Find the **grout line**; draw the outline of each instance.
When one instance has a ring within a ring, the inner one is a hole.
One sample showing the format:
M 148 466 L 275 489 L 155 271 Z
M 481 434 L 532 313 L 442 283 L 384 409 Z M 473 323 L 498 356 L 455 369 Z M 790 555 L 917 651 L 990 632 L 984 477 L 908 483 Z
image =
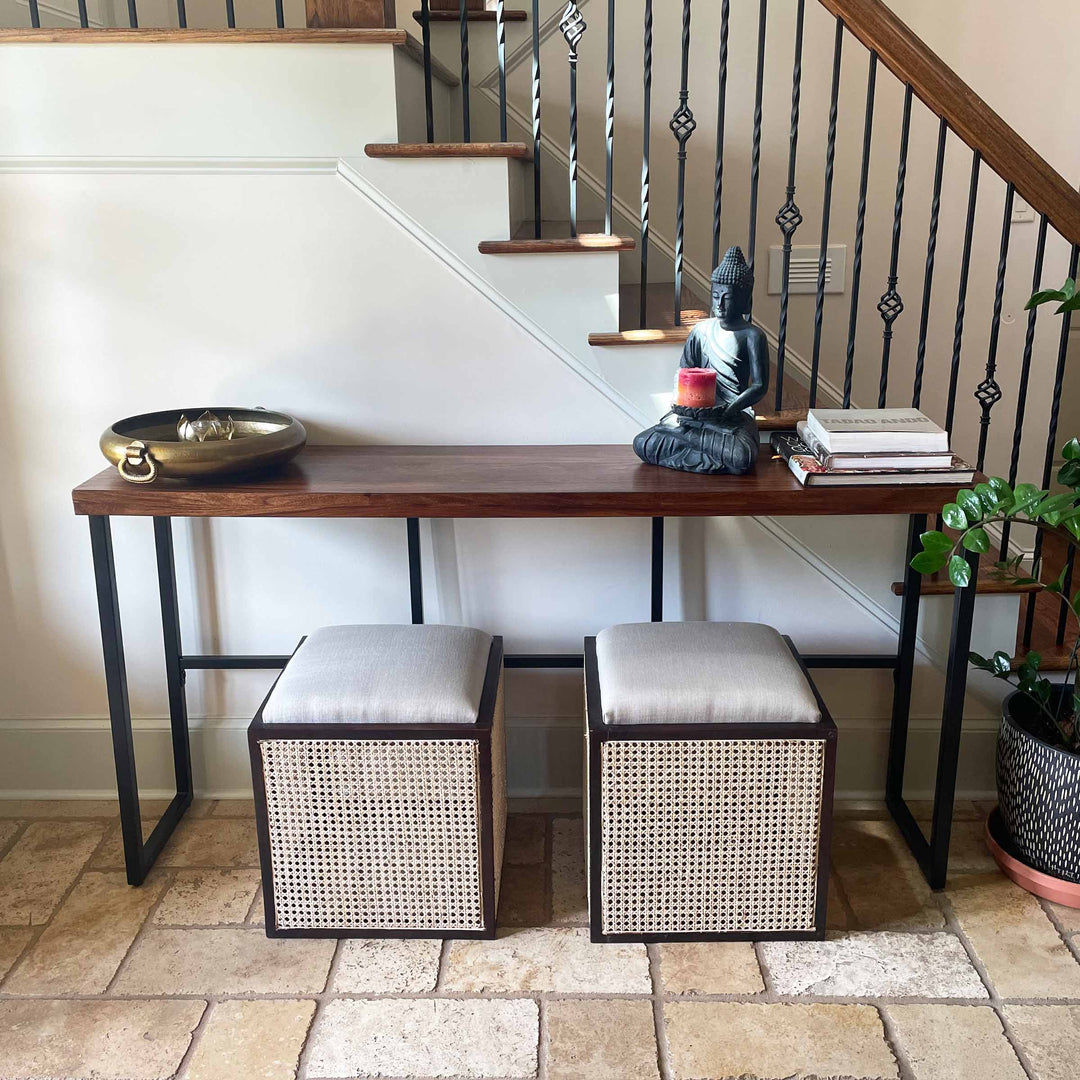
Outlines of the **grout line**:
M 1038 902 L 1050 922 L 1058 933 L 1066 947 L 1080 964 L 1080 948 L 1077 941 L 1072 935 L 1076 932 L 1067 931 L 1061 922 L 1060 918 L 1053 909 L 1051 903 L 1039 897 Z
M 6 843 L 0 845 L 0 860 L 2 860 L 17 844 L 28 827 L 31 822 L 24 820 L 16 820 L 14 830 Z
M 896 1061 L 900 1080 L 918 1080 L 917 1074 L 907 1054 L 902 1040 L 887 1006 L 878 1006 L 877 1010 L 884 1030 L 885 1040 Z
M 441 941 L 435 986 L 432 993 L 437 994 L 443 990 L 444 980 L 446 973 L 451 941 L 447 937 Z
M 670 1049 L 667 1042 L 664 1009 L 664 1002 L 660 948 L 659 944 L 648 944 L 646 948 L 652 985 L 652 1009 L 658 1070 L 662 1080 L 670 1080 L 674 1076 L 670 1058 Z
M 537 1080 L 548 1080 L 548 1062 L 550 1051 L 550 1035 L 546 1004 L 543 999 L 537 997 L 538 1020 L 537 1070 L 536 1074 Z
M 1028 1058 L 1021 1042 L 1012 1029 L 1003 1006 L 997 1004 L 994 1008 L 1005 1037 L 1012 1048 L 1022 1068 L 1030 1080 L 1040 1080 L 1038 1073 Z
M 184 1053 L 176 1070 L 172 1075 L 178 1079 L 185 1076 L 198 1047 L 202 1040 L 203 1033 L 208 1025 L 217 1005 L 216 1001 L 209 1001 L 205 1000 L 205 1007 L 197 1024 L 191 1034 L 188 1046 Z
M 164 899 L 171 889 L 176 879 L 176 871 L 159 871 L 159 876 L 163 879 L 161 890 L 157 898 L 148 910 L 144 919 L 130 943 L 108 983 L 104 993 L 109 994 L 122 972 L 126 967 L 130 957 L 138 944 L 153 926 L 153 918 Z M 155 873 L 151 868 L 150 875 Z

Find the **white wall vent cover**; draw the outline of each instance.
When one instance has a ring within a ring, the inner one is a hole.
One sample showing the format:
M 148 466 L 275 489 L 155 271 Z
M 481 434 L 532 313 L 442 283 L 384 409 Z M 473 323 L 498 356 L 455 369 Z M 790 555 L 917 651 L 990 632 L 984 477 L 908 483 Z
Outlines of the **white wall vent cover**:
M 789 283 L 789 293 L 794 294 L 815 294 L 817 287 L 820 248 L 815 245 L 793 245 L 792 250 Z M 844 293 L 846 285 L 846 268 L 847 246 L 843 244 L 830 244 L 827 249 L 825 293 Z M 781 293 L 783 262 L 783 248 L 779 245 L 769 247 L 769 274 L 768 293 L 775 296 Z

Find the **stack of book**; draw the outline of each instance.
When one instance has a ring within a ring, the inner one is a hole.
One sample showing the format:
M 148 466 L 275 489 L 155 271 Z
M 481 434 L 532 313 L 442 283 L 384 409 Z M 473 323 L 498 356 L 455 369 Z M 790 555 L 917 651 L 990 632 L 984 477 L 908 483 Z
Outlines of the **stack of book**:
M 776 432 L 771 439 L 772 449 L 787 462 L 792 472 L 803 485 L 850 485 L 967 484 L 974 478 L 975 471 L 950 451 L 948 433 L 916 408 L 892 408 L 888 409 L 810 409 L 807 420 L 799 423 L 795 432 Z

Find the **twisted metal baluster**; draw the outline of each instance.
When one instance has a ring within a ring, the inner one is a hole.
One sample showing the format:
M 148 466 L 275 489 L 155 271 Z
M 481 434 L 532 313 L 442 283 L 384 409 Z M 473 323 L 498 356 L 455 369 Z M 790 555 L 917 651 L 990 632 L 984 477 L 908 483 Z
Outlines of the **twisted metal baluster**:
M 434 143 L 434 120 L 430 20 L 430 0 L 421 0 L 421 20 L 426 120 L 426 133 L 428 143 Z
M 227 23 L 228 28 L 235 28 L 236 24 L 235 17 L 234 0 L 225 0 Z
M 129 28 L 138 28 L 138 18 L 136 4 L 136 0 L 127 0 L 129 24 Z
M 178 25 L 182 29 L 187 27 L 186 4 L 186 0 L 177 0 Z
M 651 99 L 652 89 L 653 13 L 651 0 L 645 0 L 643 50 L 643 116 L 642 141 L 641 201 L 640 262 L 640 304 L 639 321 L 642 328 L 646 327 L 647 319 L 648 258 L 649 234 L 650 190 Z
M 716 158 L 714 176 L 712 259 L 711 266 L 716 267 L 720 260 L 721 219 L 724 170 L 724 150 L 726 115 L 727 84 L 729 53 L 730 0 L 722 0 L 719 54 L 718 95 L 716 141 Z
M 798 0 L 790 120 L 788 173 L 785 204 L 781 208 L 775 219 L 783 235 L 783 262 L 776 367 L 777 365 L 775 408 L 779 414 L 783 403 L 783 384 L 789 309 L 791 256 L 793 236 L 804 219 L 794 199 L 796 188 L 798 138 L 800 117 L 803 41 L 805 10 L 805 0 Z
M 275 4 L 276 24 L 278 28 L 285 28 L 284 11 L 284 0 L 275 0 Z
M 587 27 L 575 0 L 569 0 L 559 25 L 569 49 L 570 90 L 569 109 L 569 155 L 570 237 L 577 237 L 578 135 L 577 75 L 578 54 L 576 49 Z
M 853 259 L 852 290 L 843 394 L 843 408 L 849 408 L 851 404 L 854 359 L 860 294 L 869 172 L 871 155 L 878 54 L 871 50 L 869 62 L 861 172 Z
M 28 5 L 32 28 L 40 28 L 40 17 L 39 13 L 38 0 L 28 0 Z
M 539 0 L 533 0 L 532 7 L 532 122 L 533 144 L 534 226 L 536 239 L 541 238 L 542 230 L 541 187 L 541 107 L 540 101 L 541 81 L 540 69 Z
M 920 407 L 924 371 L 936 254 L 941 202 L 941 193 L 948 128 L 947 121 L 943 117 L 940 121 L 934 177 L 920 322 L 913 390 L 912 407 Z
M 974 395 L 981 407 L 980 428 L 977 462 L 977 469 L 983 471 L 985 458 L 992 409 L 1002 397 L 1002 392 L 996 381 L 996 368 L 1005 281 L 1011 232 L 1012 215 L 1015 193 L 1015 186 L 1009 182 L 1006 191 L 1005 203 L 991 327 L 989 350 L 984 379 L 977 388 Z
M 615 117 L 615 0 L 608 0 L 607 23 L 607 73 L 606 96 L 605 137 L 605 233 L 610 236 L 613 231 L 613 152 Z
M 1056 453 L 1061 400 L 1070 341 L 1072 312 L 1066 312 L 1061 318 L 1061 330 L 1045 452 L 1041 488 L 1046 489 L 1050 487 Z M 1032 637 L 1035 608 L 1035 594 L 1028 594 L 1023 639 L 1025 648 L 1030 647 Z M 1039 577 L 1043 535 L 1041 530 L 1037 530 L 1034 544 L 1032 576 Z M 1068 276 L 1075 281 L 1080 267 L 1080 245 L 1073 245 L 1071 252 Z
M 767 0 L 760 0 L 756 76 L 755 101 L 752 142 L 748 245 L 747 256 L 748 265 L 753 268 L 756 256 L 757 218 L 760 170 L 764 79 L 767 20 Z
M 467 143 L 471 141 L 469 50 L 469 37 L 467 0 L 459 0 L 459 22 L 461 79 L 463 134 L 463 141 Z
M 501 142 L 507 142 L 507 97 L 506 74 L 506 41 L 504 0 L 496 0 L 496 31 L 499 97 L 500 137 Z
M 691 15 L 691 0 L 683 0 L 681 51 L 681 77 L 678 106 L 668 124 L 678 143 L 678 169 L 676 211 L 676 229 L 674 271 L 675 275 L 674 322 L 676 326 L 681 326 L 682 286 L 684 254 L 686 146 L 697 125 L 692 112 L 688 105 L 688 75 Z
M 1010 486 L 1015 485 L 1017 479 L 1026 406 L 1038 311 L 1034 306 L 1028 313 L 1025 341 L 1021 371 L 1018 387 L 1016 411 L 1008 481 Z M 1048 227 L 1047 215 L 1043 214 L 1040 220 L 1033 270 L 1032 293 L 1038 291 L 1041 285 Z M 999 551 L 1002 559 L 1008 559 L 1011 520 L 1003 522 Z
M 903 301 L 896 288 L 898 281 L 898 267 L 910 132 L 911 113 L 913 97 L 912 87 L 908 85 L 905 91 L 904 107 L 894 212 L 890 265 L 886 292 L 882 296 L 877 306 L 884 324 L 882 357 L 878 401 L 878 409 L 886 406 L 893 325 L 904 309 Z
M 814 335 L 809 393 L 809 408 L 816 407 L 823 325 L 825 286 L 828 263 L 828 242 L 831 219 L 831 211 L 835 161 L 835 156 L 844 25 L 842 18 L 838 17 L 836 22 L 825 172 L 821 238 L 820 245 L 814 323 Z
M 954 334 L 953 351 L 946 414 L 945 427 L 950 436 L 953 429 L 966 309 L 979 181 L 982 158 L 981 151 L 975 150 L 973 157 L 965 229 Z
M 86 0 L 78 0 L 78 11 L 80 28 L 88 28 L 88 13 Z

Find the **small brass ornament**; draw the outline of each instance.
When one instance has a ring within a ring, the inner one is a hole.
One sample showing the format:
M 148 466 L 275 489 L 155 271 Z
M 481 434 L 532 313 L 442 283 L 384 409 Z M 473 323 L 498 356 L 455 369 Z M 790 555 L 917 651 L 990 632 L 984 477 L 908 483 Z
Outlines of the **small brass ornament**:
M 210 411 L 204 411 L 196 420 L 189 420 L 183 413 L 177 423 L 177 433 L 180 439 L 188 442 L 225 441 L 232 440 L 236 429 L 232 416 L 227 416 L 223 421 Z

